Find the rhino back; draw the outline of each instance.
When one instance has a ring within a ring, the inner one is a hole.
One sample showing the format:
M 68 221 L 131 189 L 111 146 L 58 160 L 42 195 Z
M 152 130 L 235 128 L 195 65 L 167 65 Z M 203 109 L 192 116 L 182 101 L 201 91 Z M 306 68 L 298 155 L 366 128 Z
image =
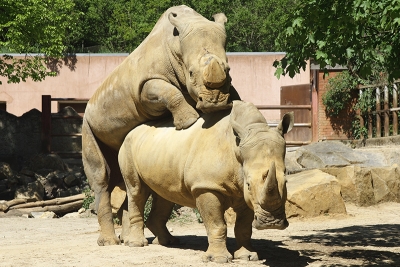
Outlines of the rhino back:
M 242 191 L 237 180 L 240 166 L 236 159 L 233 146 L 235 142 L 233 134 L 229 124 L 229 116 L 227 115 L 210 127 L 206 126 L 214 117 L 206 118 L 207 124 L 202 118 L 189 128 L 185 130 L 178 131 L 174 129 L 171 122 L 155 123 L 140 125 L 129 133 L 125 140 L 119 156 L 130 158 L 141 179 L 158 194 L 171 201 L 186 206 L 195 206 L 194 194 L 196 190 L 204 189 L 218 191 L 226 195 L 240 196 Z M 129 153 L 130 155 L 121 155 L 121 153 Z M 226 114 L 226 112 L 221 112 L 217 114 Z
M 160 19 L 152 31 L 140 45 L 118 66 L 114 69 L 111 73 L 102 83 L 90 99 L 86 108 L 85 115 L 95 135 L 105 143 L 116 149 L 120 147 L 124 138 L 129 131 L 141 123 L 158 118 L 163 115 L 164 111 L 159 114 L 149 114 L 144 108 L 141 103 L 140 95 L 144 84 L 151 79 L 160 79 L 165 80 L 182 90 L 186 89 L 181 87 L 185 80 L 182 68 L 176 57 L 172 55 L 178 52 L 173 50 L 179 49 L 179 38 L 172 35 L 173 27 L 167 18 L 168 10 Z

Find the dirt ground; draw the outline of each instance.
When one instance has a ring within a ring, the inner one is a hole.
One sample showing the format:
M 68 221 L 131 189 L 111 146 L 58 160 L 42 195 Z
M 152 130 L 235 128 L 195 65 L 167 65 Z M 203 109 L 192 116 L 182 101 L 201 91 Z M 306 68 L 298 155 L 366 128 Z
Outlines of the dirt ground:
M 168 226 L 174 235 L 180 238 L 182 244 L 178 247 L 164 247 L 154 244 L 143 248 L 131 248 L 123 245 L 117 246 L 99 247 L 96 242 L 99 229 L 96 216 L 81 218 L 37 219 L 18 217 L 0 217 L 0 266 L 39 266 L 43 267 L 54 266 L 210 266 L 222 266 L 215 263 L 203 263 L 200 258 L 207 247 L 206 231 L 203 224 L 181 220 L 170 222 Z M 363 208 L 347 205 L 348 215 L 331 215 L 310 219 L 289 219 L 290 225 L 285 231 L 273 230 L 253 231 L 253 244 L 259 254 L 260 260 L 255 262 L 234 261 L 228 266 L 294 266 L 298 267 L 307 266 L 400 266 L 400 203 L 386 203 L 372 207 Z M 233 227 L 228 227 L 228 250 L 234 252 L 235 242 L 233 236 Z M 146 228 L 146 235 L 150 241 L 154 238 Z

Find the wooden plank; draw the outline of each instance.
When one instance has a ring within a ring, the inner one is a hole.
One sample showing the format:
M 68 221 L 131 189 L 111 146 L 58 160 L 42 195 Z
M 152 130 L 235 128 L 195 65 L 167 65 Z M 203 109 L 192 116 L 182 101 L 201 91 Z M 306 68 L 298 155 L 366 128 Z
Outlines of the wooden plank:
M 397 87 L 395 83 L 393 86 L 393 103 L 392 114 L 393 130 L 393 134 L 394 136 L 398 135 L 398 116 L 397 112 L 398 108 L 398 98 Z
M 387 86 L 384 86 L 384 111 L 385 109 L 384 116 L 384 136 L 387 137 L 389 136 L 389 130 L 390 132 L 389 123 L 389 91 Z
M 381 110 L 380 95 L 380 89 L 378 86 L 376 89 L 376 112 L 377 110 L 376 117 L 376 137 L 381 137 L 381 117 L 379 111 Z

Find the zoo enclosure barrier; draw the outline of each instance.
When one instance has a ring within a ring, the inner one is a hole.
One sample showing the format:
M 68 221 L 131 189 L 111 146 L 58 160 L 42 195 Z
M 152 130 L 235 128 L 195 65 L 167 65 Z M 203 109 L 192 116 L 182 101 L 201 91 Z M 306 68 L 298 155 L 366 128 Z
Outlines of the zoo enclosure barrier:
M 51 102 L 55 101 L 59 102 L 81 102 L 86 103 L 90 99 L 68 98 L 52 98 L 51 95 L 42 95 L 42 153 L 53 153 L 70 157 L 81 157 L 81 140 L 75 140 L 77 139 L 81 139 L 82 133 L 81 135 L 80 128 L 83 121 L 83 117 L 77 114 L 75 115 L 68 115 L 52 113 L 51 106 Z M 58 147 L 70 147 L 70 150 L 53 150 L 53 142 L 54 138 L 64 138 L 71 139 L 71 142 L 66 142 L 69 144 L 74 142 L 79 143 L 77 146 L 69 145 Z M 57 133 L 53 132 L 55 120 L 65 122 L 61 122 L 62 127 L 61 132 Z M 71 121 L 76 120 L 79 125 L 78 129 L 69 129 L 72 127 L 67 127 L 70 125 L 64 121 Z M 76 147 L 80 147 L 79 149 Z
M 78 120 L 82 125 L 83 117 L 79 115 L 67 115 L 52 113 L 51 104 L 54 101 L 60 102 L 65 101 L 73 102 L 75 101 L 86 102 L 90 99 L 70 98 L 52 98 L 51 95 L 42 95 L 42 152 L 47 154 L 52 153 L 70 157 L 80 158 L 82 153 L 81 148 L 81 140 L 77 140 L 79 144 L 74 149 L 66 151 L 64 150 L 53 150 L 54 143 L 53 140 L 60 137 L 74 139 L 81 139 L 81 132 L 73 132 L 53 133 L 54 120 Z M 310 119 L 306 119 L 307 121 L 294 123 L 294 127 L 292 132 L 296 132 L 296 129 L 300 131 L 298 135 L 294 135 L 290 133 L 285 137 L 287 145 L 292 146 L 299 146 L 308 144 L 312 142 L 311 138 L 308 140 L 300 140 L 298 136 L 305 136 L 301 130 L 312 131 L 312 123 Z M 307 105 L 255 105 L 260 110 L 280 110 L 283 114 L 290 111 L 310 113 L 306 117 L 311 119 L 312 104 Z M 272 127 L 276 127 L 278 123 L 267 123 Z
M 375 92 L 375 107 L 369 108 L 367 112 L 363 113 L 359 110 L 357 112 L 357 116 L 360 122 L 360 127 L 367 129 L 367 139 L 375 138 L 393 136 L 399 135 L 398 131 L 399 119 L 398 112 L 400 111 L 400 107 L 398 107 L 398 90 L 400 87 L 400 80 L 396 80 L 392 85 L 384 84 L 373 85 L 359 86 L 359 94 L 361 99 L 362 94 Z M 362 134 L 359 138 L 363 138 Z

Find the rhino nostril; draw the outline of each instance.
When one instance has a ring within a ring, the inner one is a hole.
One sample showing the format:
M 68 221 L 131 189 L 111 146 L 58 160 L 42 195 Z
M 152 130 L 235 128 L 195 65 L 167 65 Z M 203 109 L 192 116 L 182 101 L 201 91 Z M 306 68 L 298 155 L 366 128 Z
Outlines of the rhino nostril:
M 200 102 L 203 101 L 202 97 L 200 97 L 198 98 Z

